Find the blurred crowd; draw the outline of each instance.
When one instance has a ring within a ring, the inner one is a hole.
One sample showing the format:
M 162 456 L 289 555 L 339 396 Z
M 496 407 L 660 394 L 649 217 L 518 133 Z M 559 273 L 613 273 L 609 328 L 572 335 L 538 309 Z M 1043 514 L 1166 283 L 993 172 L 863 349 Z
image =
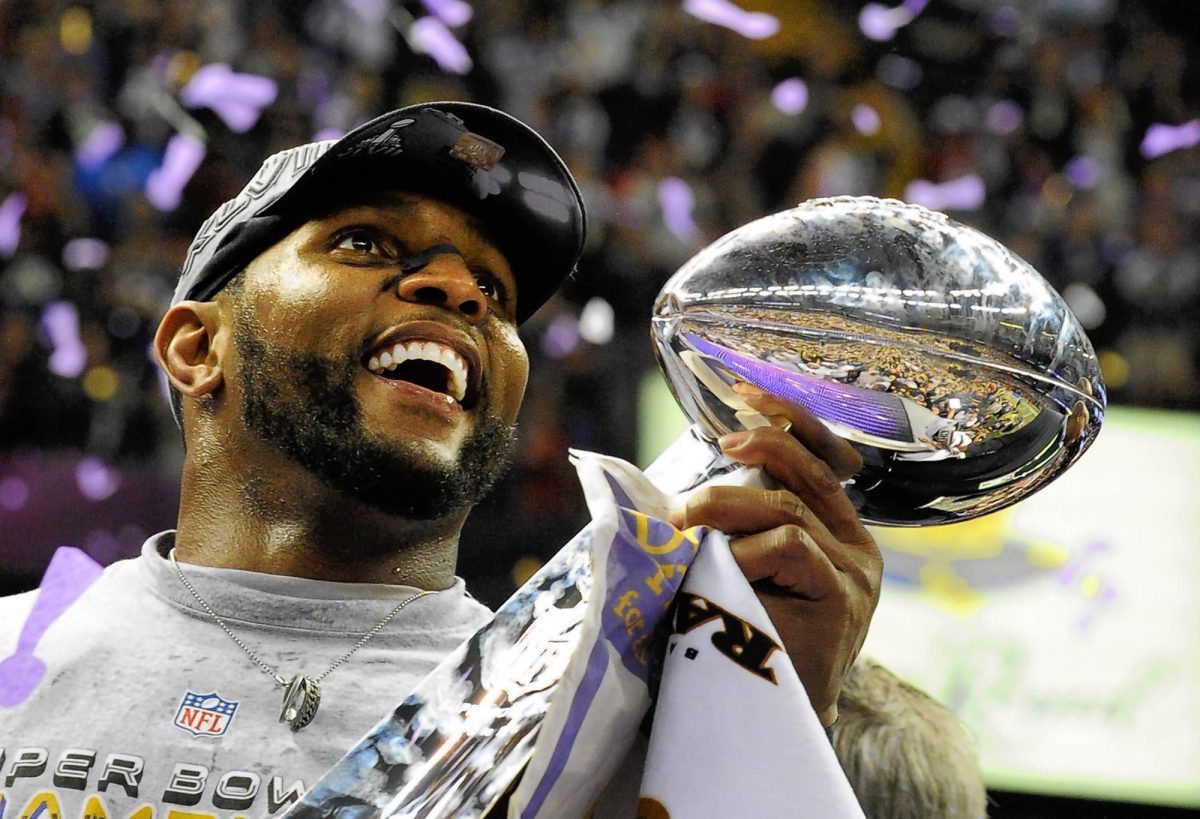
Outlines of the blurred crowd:
M 646 328 L 651 302 L 666 277 L 702 245 L 741 223 L 816 195 L 871 194 L 923 200 L 1000 239 L 1037 267 L 1070 302 L 1099 351 L 1113 401 L 1200 409 L 1196 372 L 1200 357 L 1200 154 L 1188 128 L 1200 129 L 1197 22 L 1179 3 L 1105 0 L 937 0 L 885 7 L 837 0 L 741 0 L 737 5 L 779 25 L 771 36 L 692 14 L 730 3 L 663 0 L 535 0 L 528 2 L 441 0 L 21 0 L 0 14 L 0 464 L 29 450 L 79 452 L 115 469 L 138 469 L 174 480 L 182 452 L 148 348 L 190 238 L 206 216 L 236 193 L 269 152 L 340 133 L 391 107 L 431 99 L 466 99 L 498 105 L 542 130 L 576 174 L 590 207 L 590 236 L 577 278 L 524 329 L 534 371 L 520 427 L 523 445 L 510 482 L 478 513 L 463 554 L 485 597 L 506 590 L 517 558 L 544 559 L 573 533 L 584 512 L 565 451 L 568 444 L 634 458 L 638 383 L 654 366 Z M 523 527 L 492 525 L 501 518 L 531 522 Z

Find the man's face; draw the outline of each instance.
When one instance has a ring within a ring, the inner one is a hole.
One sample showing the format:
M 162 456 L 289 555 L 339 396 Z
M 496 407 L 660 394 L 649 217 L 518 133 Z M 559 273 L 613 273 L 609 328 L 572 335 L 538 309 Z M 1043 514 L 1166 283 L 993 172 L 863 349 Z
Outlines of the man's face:
M 232 298 L 236 360 L 227 381 L 249 431 L 334 488 L 386 512 L 416 519 L 433 519 L 472 505 L 490 488 L 507 464 L 514 444 L 514 425 L 528 375 L 528 360 L 515 326 L 516 281 L 506 260 L 473 218 L 451 205 L 417 194 L 384 193 L 306 223 L 261 255 L 245 270 Z

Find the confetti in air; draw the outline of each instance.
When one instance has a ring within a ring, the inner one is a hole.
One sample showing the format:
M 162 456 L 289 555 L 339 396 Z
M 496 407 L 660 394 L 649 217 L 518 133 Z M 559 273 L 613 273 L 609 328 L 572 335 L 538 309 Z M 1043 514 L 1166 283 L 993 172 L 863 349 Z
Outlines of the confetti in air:
M 796 115 L 804 111 L 807 106 L 809 94 L 807 84 L 800 78 L 790 78 L 782 81 L 775 86 L 772 92 L 772 101 L 776 108 L 787 115 Z
M 75 472 L 76 484 L 82 496 L 92 501 L 102 501 L 114 495 L 121 483 L 119 474 L 96 457 L 84 457 L 78 462 Z
M 985 118 L 986 125 L 989 131 L 997 135 L 1005 136 L 1014 133 L 1023 123 L 1024 115 L 1021 107 L 1011 100 L 999 100 L 989 108 Z
M 79 167 L 87 171 L 96 170 L 121 149 L 125 143 L 125 132 L 119 124 L 111 121 L 103 121 L 94 126 L 83 141 L 78 146 L 75 153 L 76 161 Z
M 907 25 L 920 14 L 928 3 L 928 0 L 906 0 L 899 6 L 891 8 L 878 3 L 870 3 L 864 6 L 860 12 L 858 21 L 860 29 L 867 38 L 877 41 L 888 41 L 894 38 L 898 30 Z
M 275 101 L 278 91 L 275 81 L 259 75 L 235 73 L 226 63 L 215 63 L 201 66 L 180 93 L 183 103 L 192 108 L 208 107 L 235 133 L 244 133 L 254 126 L 264 109 Z
M 470 4 L 461 0 L 422 0 L 424 6 L 428 12 L 443 21 L 447 26 L 454 27 L 462 26 L 471 20 L 473 15 L 473 9 Z
M 694 195 L 690 186 L 683 180 L 676 177 L 669 177 L 660 181 L 658 188 L 658 199 L 666 227 L 676 237 L 685 243 L 692 244 L 700 239 L 700 232 L 693 220 Z
M 578 348 L 580 340 L 578 321 L 575 317 L 567 313 L 560 313 L 548 325 L 543 335 L 541 349 L 549 358 L 560 359 L 570 354 Z
M 471 70 L 473 64 L 467 50 L 455 37 L 443 21 L 433 16 L 427 16 L 414 21 L 409 30 L 408 36 L 413 49 L 427 54 L 434 59 L 442 70 L 458 74 L 465 74 Z
M 1096 161 L 1090 157 L 1081 155 L 1073 158 L 1067 162 L 1064 168 L 1064 174 L 1075 187 L 1082 190 L 1089 190 L 1095 187 L 1101 175 L 1100 167 Z
M 19 244 L 21 220 L 27 206 L 27 200 L 23 193 L 17 192 L 11 192 L 0 205 L 0 256 L 11 257 L 15 252 Z
M 778 18 L 765 12 L 749 12 L 726 0 L 685 0 L 683 7 L 684 11 L 697 18 L 729 29 L 749 39 L 759 40 L 768 38 L 779 32 L 780 26 Z
M 86 364 L 86 350 L 79 336 L 79 315 L 76 306 L 70 302 L 58 301 L 46 305 L 41 315 L 41 328 L 54 349 L 48 360 L 48 367 L 50 371 L 65 378 L 73 378 L 78 376 L 84 371 Z
M 1156 123 L 1149 126 L 1140 145 L 1140 151 L 1145 158 L 1150 159 L 1178 150 L 1190 148 L 1200 144 L 1200 119 L 1195 119 L 1177 126 L 1160 123 Z
M 63 545 L 54 553 L 42 579 L 31 609 L 24 623 L 12 654 L 0 660 L 0 707 L 13 707 L 24 702 L 36 689 L 46 672 L 46 664 L 35 655 L 37 644 L 51 624 L 61 616 L 103 572 L 100 565 L 79 549 Z
M 145 186 L 145 190 L 148 200 L 159 210 L 168 212 L 174 210 L 179 205 L 184 188 L 201 163 L 206 153 L 206 148 L 203 142 L 195 137 L 187 134 L 174 134 L 168 142 L 162 165 L 150 173 Z
M 71 239 L 63 246 L 62 259 L 64 267 L 73 272 L 84 270 L 94 270 L 103 267 L 109 256 L 109 246 L 100 239 L 81 237 Z
M 986 187 L 982 179 L 976 174 L 969 174 L 940 184 L 921 179 L 914 180 L 906 187 L 904 195 L 905 200 L 935 210 L 974 211 L 982 205 L 986 196 Z
M 0 508 L 9 511 L 16 511 L 23 507 L 28 500 L 30 492 L 27 482 L 16 476 L 10 476 L 0 481 Z
M 860 103 L 854 106 L 849 116 L 856 130 L 865 135 L 870 136 L 878 133 L 881 127 L 881 118 L 877 111 L 869 105 Z

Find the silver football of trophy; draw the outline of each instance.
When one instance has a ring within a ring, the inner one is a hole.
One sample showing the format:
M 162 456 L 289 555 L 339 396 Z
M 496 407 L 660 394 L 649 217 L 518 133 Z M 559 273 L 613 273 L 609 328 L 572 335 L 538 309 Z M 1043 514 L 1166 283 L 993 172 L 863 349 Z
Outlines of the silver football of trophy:
M 914 525 L 960 520 L 1001 508 L 1043 486 L 1075 461 L 1099 431 L 1105 403 L 1104 388 L 1091 345 L 1061 298 L 1030 266 L 979 232 L 923 208 L 894 201 L 847 197 L 812 201 L 743 226 L 694 256 L 663 288 L 652 319 L 655 348 L 668 383 L 693 423 L 645 472 L 666 493 L 680 492 L 739 468 L 712 443 L 723 432 L 768 423 L 731 388 L 741 380 L 801 404 L 859 449 L 866 465 L 846 488 L 866 522 Z M 483 816 L 497 805 L 529 760 L 543 716 L 575 649 L 592 587 L 588 526 L 497 610 L 496 616 L 443 662 L 287 812 L 286 819 Z
M 912 526 L 963 520 L 1003 508 L 1038 490 L 1073 464 L 1099 433 L 1105 406 L 1105 389 L 1092 345 L 1062 298 L 1029 264 L 980 232 L 920 206 L 865 196 L 814 200 L 744 225 L 692 257 L 663 287 L 655 307 L 652 333 L 660 364 L 679 404 L 712 437 L 740 428 L 747 407 L 730 387 L 741 380 L 803 405 L 859 450 L 866 465 L 845 488 L 866 523 Z

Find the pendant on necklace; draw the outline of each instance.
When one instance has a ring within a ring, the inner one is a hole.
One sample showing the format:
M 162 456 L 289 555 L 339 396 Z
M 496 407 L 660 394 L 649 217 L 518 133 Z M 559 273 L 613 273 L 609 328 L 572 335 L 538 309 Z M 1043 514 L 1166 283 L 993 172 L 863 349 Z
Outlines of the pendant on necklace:
M 278 721 L 289 723 L 293 731 L 298 731 L 308 725 L 316 715 L 321 697 L 320 686 L 316 681 L 305 675 L 296 675 L 284 684 L 283 706 Z

